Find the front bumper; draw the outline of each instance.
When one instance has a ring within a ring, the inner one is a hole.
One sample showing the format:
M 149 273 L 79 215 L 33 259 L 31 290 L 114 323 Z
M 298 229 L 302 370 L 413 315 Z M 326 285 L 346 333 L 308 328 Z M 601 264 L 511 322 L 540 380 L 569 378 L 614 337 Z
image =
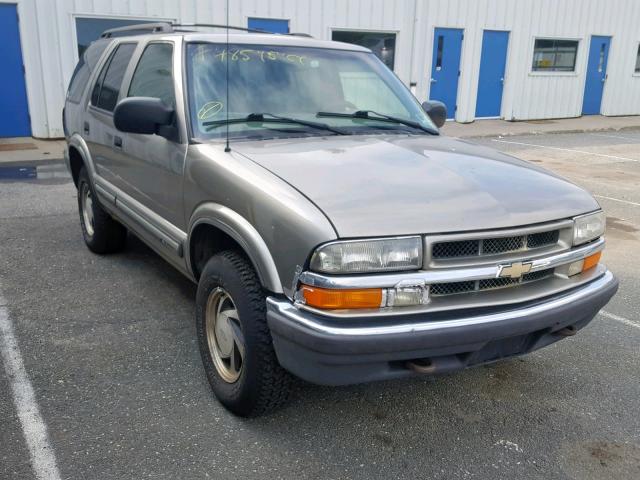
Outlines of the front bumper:
M 573 290 L 522 304 L 460 311 L 391 316 L 380 318 L 335 319 L 298 309 L 288 301 L 271 297 L 267 299 L 267 318 L 278 358 L 283 367 L 302 379 L 318 384 L 341 385 L 416 375 L 409 366 L 426 365 L 422 371 L 434 374 L 448 372 L 529 352 L 553 343 L 587 325 L 617 291 L 619 281 L 607 270 L 602 276 Z

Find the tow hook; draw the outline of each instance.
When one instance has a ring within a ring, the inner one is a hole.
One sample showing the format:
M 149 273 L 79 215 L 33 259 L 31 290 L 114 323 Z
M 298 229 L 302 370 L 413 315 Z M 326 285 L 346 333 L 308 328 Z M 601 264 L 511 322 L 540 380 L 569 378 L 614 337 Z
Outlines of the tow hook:
M 432 363 L 430 359 L 422 359 L 418 360 L 406 361 L 406 367 L 417 373 L 424 374 L 433 374 L 436 370 L 436 366 Z
M 576 334 L 578 330 L 573 324 L 555 332 L 559 335 L 567 337 L 568 336 L 572 336 Z

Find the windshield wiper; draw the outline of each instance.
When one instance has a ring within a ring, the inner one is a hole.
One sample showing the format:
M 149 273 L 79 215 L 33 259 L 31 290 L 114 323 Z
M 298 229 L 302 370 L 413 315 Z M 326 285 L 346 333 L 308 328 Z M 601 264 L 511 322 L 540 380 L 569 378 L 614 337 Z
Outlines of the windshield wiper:
M 269 113 L 251 113 L 245 117 L 205 122 L 201 125 L 208 127 L 206 131 L 210 131 L 222 125 L 251 122 L 274 123 L 286 123 L 295 124 L 332 132 L 339 135 L 348 135 L 348 133 L 340 129 L 332 127 L 327 124 L 288 117 L 279 116 Z
M 367 119 L 378 121 L 385 121 L 400 124 L 424 131 L 433 135 L 439 135 L 439 131 L 424 126 L 417 122 L 383 114 L 370 110 L 360 110 L 353 113 L 323 112 L 318 112 L 316 117 L 337 117 L 344 118 Z M 372 117 L 370 114 L 376 115 Z

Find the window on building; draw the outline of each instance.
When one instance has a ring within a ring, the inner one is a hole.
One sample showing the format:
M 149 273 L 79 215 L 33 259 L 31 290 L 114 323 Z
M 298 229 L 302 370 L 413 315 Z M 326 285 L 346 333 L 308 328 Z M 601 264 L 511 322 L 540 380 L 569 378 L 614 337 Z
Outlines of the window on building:
M 635 73 L 640 73 L 640 45 L 638 45 L 638 51 L 637 49 L 635 68 Z
M 346 31 L 338 30 L 332 32 L 332 40 L 337 41 L 354 44 L 371 49 L 377 57 L 381 59 L 392 71 L 394 67 L 395 54 L 396 36 L 394 33 L 378 32 L 368 32 Z
M 124 43 L 118 46 L 105 65 L 102 70 L 92 92 L 91 104 L 108 111 L 113 111 L 116 105 L 125 72 L 136 47 L 136 43 Z
M 172 63 L 173 45 L 166 43 L 152 43 L 146 47 L 139 61 L 131 81 L 128 96 L 143 96 L 157 98 L 161 99 L 168 106 L 175 107 L 175 96 L 172 71 Z
M 248 20 L 248 28 L 252 29 L 261 30 L 274 33 L 279 33 L 284 34 L 289 33 L 289 20 L 278 19 L 260 18 L 251 18 L 251 16 Z
M 76 27 L 76 35 L 78 47 L 78 55 L 80 59 L 90 43 L 99 38 L 104 31 L 109 29 L 129 26 L 134 24 L 149 23 L 157 23 L 158 20 L 119 19 L 87 17 L 78 17 L 75 19 Z
M 575 68 L 578 46 L 579 41 L 573 40 L 541 39 L 536 39 L 534 49 L 532 71 L 563 72 L 575 72 Z

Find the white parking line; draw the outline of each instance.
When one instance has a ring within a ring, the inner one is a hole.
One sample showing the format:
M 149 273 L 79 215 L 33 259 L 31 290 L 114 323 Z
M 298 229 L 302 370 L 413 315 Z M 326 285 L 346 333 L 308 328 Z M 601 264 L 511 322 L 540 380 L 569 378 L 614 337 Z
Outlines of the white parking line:
M 0 355 L 3 360 L 5 370 L 12 389 L 13 398 L 23 432 L 29 451 L 33 470 L 38 480 L 60 480 L 60 474 L 58 470 L 54 452 L 48 440 L 47 429 L 38 407 L 33 388 L 29 380 L 13 329 L 12 323 L 4 300 L 0 293 Z
M 589 155 L 612 159 L 621 161 L 640 162 L 640 159 L 636 159 L 598 153 L 579 150 L 556 147 L 534 144 L 519 142 L 509 141 L 496 139 L 492 139 L 493 142 L 497 142 L 502 143 L 518 145 L 531 147 L 548 149 Z
M 600 315 L 619 322 L 632 327 L 640 329 L 640 323 L 634 321 L 605 311 L 600 311 Z
M 636 206 L 640 206 L 640 203 L 615 198 L 601 195 L 593 195 L 596 197 L 618 202 Z

